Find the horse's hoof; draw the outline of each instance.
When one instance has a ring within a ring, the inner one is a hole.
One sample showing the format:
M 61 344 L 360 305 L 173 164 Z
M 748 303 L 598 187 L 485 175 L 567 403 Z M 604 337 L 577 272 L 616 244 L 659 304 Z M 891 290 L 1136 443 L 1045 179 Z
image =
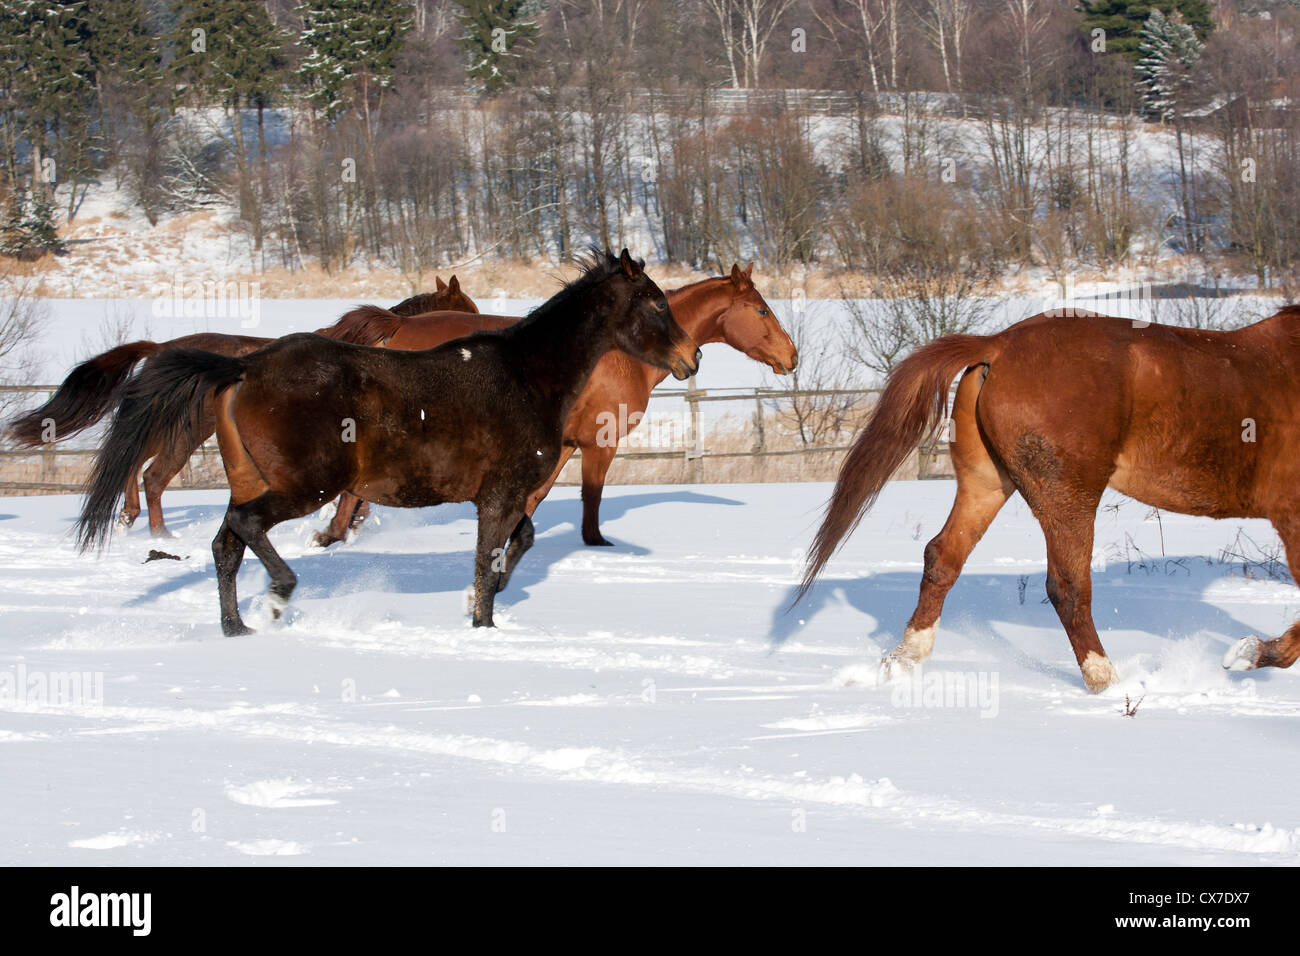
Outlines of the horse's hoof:
M 323 548 L 327 548 L 343 539 L 325 532 L 318 532 L 313 535 L 312 541 L 313 545 Z
M 910 675 L 917 665 L 917 661 L 892 651 L 881 658 L 878 674 L 878 684 L 886 684 Z
M 1225 654 L 1222 660 L 1222 666 L 1228 670 L 1249 670 L 1258 668 L 1260 658 L 1263 652 L 1263 642 L 1257 637 L 1251 636 L 1242 639 L 1233 644 Z
M 1118 681 L 1118 674 L 1109 658 L 1094 651 L 1089 651 L 1081 665 L 1081 671 L 1087 690 L 1091 693 L 1098 693 L 1104 690 L 1112 684 Z
M 229 637 L 242 636 L 255 633 L 255 630 L 247 626 L 241 621 L 233 623 L 229 623 L 223 622 L 222 627 L 224 636 Z
M 279 594 L 274 591 L 269 591 L 267 597 L 267 601 L 270 611 L 272 620 L 279 620 L 289 603 L 289 597 Z
M 127 529 L 131 527 L 138 516 L 138 513 L 132 514 L 124 511 L 119 513 L 118 519 L 118 523 L 122 528 Z
M 586 545 L 596 547 L 612 547 L 613 543 L 602 536 L 598 534 L 593 537 L 584 536 L 583 540 Z
M 156 539 L 173 539 L 178 536 L 165 527 L 151 528 L 151 536 Z

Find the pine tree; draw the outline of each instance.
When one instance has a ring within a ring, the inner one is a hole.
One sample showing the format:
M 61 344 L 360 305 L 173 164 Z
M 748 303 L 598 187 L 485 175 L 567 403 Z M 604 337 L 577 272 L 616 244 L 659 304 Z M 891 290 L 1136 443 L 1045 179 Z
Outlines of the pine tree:
M 88 34 L 84 0 L 21 0 L 11 5 L 16 29 L 10 36 L 12 63 L 12 94 L 18 131 L 29 147 L 32 194 L 51 192 L 60 181 L 71 182 L 75 187 L 68 192 L 71 211 L 76 183 L 92 169 L 90 119 L 93 104 L 90 62 L 86 42 Z
M 117 0 L 113 3 L 88 5 L 86 11 L 88 32 L 86 47 L 106 152 L 111 163 L 120 157 L 119 149 L 125 141 L 135 136 L 149 139 L 163 119 L 166 100 L 160 41 L 148 24 L 145 6 L 141 0 Z
M 1104 31 L 1107 52 L 1125 55 L 1135 62 L 1141 57 L 1140 46 L 1142 29 L 1153 10 L 1159 10 L 1166 18 L 1177 12 L 1186 24 L 1193 28 L 1198 39 L 1203 42 L 1213 29 L 1209 0 L 1085 0 L 1081 0 L 1078 8 L 1083 14 L 1083 27 L 1086 33 L 1098 28 Z
M 47 190 L 35 189 L 29 197 L 16 190 L 11 194 L 6 214 L 0 224 L 0 254 L 26 261 L 32 261 L 48 253 L 60 255 L 66 252 L 66 246 L 58 234 L 53 200 Z
M 457 41 L 468 57 L 467 75 L 488 93 L 494 95 L 512 83 L 515 77 L 511 62 L 518 59 L 522 49 L 537 34 L 537 27 L 532 17 L 536 6 L 526 0 L 465 0 L 460 4 L 465 11 L 457 16 L 465 32 Z
M 179 94 L 203 102 L 215 101 L 230 107 L 265 106 L 279 90 L 284 66 L 283 37 L 260 0 L 193 0 L 184 4 L 171 40 L 174 52 L 173 71 L 182 84 Z
M 298 8 L 305 26 L 298 42 L 308 51 L 297 73 L 308 88 L 308 101 L 327 119 L 334 119 L 345 107 L 346 90 L 355 82 L 359 82 L 364 106 L 368 106 L 369 97 L 390 87 L 404 39 L 412 24 L 410 6 L 403 0 L 310 0 Z
M 1194 29 L 1183 21 L 1181 15 L 1176 12 L 1167 17 L 1158 9 L 1153 9 L 1141 32 L 1139 48 L 1141 57 L 1136 67 L 1138 90 L 1147 112 L 1166 121 L 1176 116 L 1183 94 L 1189 85 L 1192 72 L 1199 61 L 1203 46 Z

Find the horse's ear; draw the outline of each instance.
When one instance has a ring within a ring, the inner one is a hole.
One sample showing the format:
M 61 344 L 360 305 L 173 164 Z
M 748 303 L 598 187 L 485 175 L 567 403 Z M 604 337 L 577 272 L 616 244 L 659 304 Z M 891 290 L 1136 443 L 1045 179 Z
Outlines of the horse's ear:
M 630 279 L 638 279 L 642 274 L 642 269 L 640 264 L 630 256 L 628 249 L 624 247 L 618 260 L 626 276 Z
M 453 274 L 446 286 L 446 291 L 452 294 L 456 294 L 460 292 L 460 288 L 457 276 Z
M 740 269 L 738 263 L 734 263 L 730 275 L 730 280 L 737 288 L 744 288 L 743 274 Z
M 442 293 L 448 290 L 448 286 L 440 277 L 436 277 L 436 292 Z
M 752 274 L 755 264 L 752 260 L 744 271 L 744 278 L 748 283 L 752 284 Z

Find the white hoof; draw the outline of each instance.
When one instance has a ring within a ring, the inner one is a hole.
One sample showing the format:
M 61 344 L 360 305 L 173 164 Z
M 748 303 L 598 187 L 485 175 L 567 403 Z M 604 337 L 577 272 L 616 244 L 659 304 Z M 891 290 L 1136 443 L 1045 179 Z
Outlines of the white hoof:
M 289 604 L 288 600 L 272 591 L 267 592 L 267 603 L 273 620 L 279 620 Z
M 1118 680 L 1118 676 L 1109 658 L 1094 651 L 1089 651 L 1081 666 L 1081 670 L 1086 687 L 1092 693 L 1099 693 Z
M 916 668 L 918 662 L 908 657 L 899 654 L 895 651 L 892 651 L 881 658 L 878 674 L 878 684 L 884 684 L 905 678 Z
M 1258 667 L 1258 662 L 1263 651 L 1263 642 L 1257 637 L 1251 636 L 1242 639 L 1233 644 L 1225 654 L 1222 661 L 1222 666 L 1228 670 L 1250 670 Z

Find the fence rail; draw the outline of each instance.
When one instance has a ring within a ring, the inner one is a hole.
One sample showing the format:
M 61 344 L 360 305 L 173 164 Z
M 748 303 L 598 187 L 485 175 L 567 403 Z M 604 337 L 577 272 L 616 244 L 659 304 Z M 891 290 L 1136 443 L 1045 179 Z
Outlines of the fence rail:
M 724 389 L 669 388 L 654 391 L 652 409 L 676 400 L 685 404 L 689 420 L 679 440 L 666 447 L 642 447 L 636 430 L 622 444 L 608 479 L 609 483 L 702 483 L 718 481 L 826 480 L 833 477 L 841 456 L 850 447 L 841 429 L 830 444 L 805 444 L 776 427 L 791 404 L 801 400 L 858 399 L 862 411 L 877 399 L 881 390 L 865 388 L 793 389 L 760 388 Z M 25 493 L 80 493 L 96 449 L 89 442 L 80 447 L 46 446 L 35 449 L 0 448 L 0 496 Z M 210 439 L 195 452 L 173 486 L 196 490 L 214 490 L 227 488 L 216 442 Z M 905 467 L 899 477 L 948 478 L 946 444 L 932 439 L 919 446 L 912 463 Z M 702 408 L 721 403 L 740 403 L 750 408 L 749 420 L 727 419 L 727 431 L 715 422 L 712 433 L 702 416 Z M 53 392 L 58 386 L 36 385 L 32 386 L 0 386 L 0 396 Z M 561 475 L 559 484 L 575 484 L 580 480 L 581 454 L 579 450 Z

